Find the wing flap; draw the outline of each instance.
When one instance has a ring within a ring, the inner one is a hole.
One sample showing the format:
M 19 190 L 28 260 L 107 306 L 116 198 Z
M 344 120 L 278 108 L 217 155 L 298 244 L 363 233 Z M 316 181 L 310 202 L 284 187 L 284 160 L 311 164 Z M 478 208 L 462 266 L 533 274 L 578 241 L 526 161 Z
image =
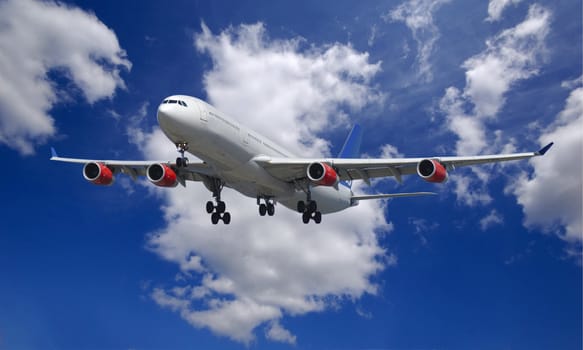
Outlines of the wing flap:
M 422 196 L 433 195 L 437 195 L 436 193 L 432 192 L 411 192 L 409 193 L 402 193 L 382 194 L 364 195 L 360 195 L 352 196 L 351 199 L 354 200 L 364 200 L 377 199 L 390 198 L 407 197 Z

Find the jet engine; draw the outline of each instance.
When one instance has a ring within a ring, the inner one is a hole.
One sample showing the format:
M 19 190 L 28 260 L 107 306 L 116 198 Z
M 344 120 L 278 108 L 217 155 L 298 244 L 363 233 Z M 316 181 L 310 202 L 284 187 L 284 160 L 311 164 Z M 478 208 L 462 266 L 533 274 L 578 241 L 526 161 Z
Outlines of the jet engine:
M 319 162 L 315 162 L 310 164 L 307 168 L 307 177 L 314 183 L 318 185 L 327 186 L 335 186 L 339 181 L 339 177 L 335 170 L 329 165 L 325 163 Z
M 446 181 L 448 176 L 446 168 L 440 163 L 436 160 L 430 159 L 424 159 L 418 163 L 417 167 L 417 171 L 418 175 L 426 181 L 436 183 L 441 183 Z
M 146 170 L 148 180 L 154 184 L 161 187 L 175 187 L 178 183 L 177 176 L 174 170 L 165 164 L 157 164 L 159 163 L 148 166 L 147 171 Z
M 114 179 L 112 170 L 106 165 L 102 163 L 93 162 L 89 162 L 84 165 L 83 170 L 83 175 L 85 179 L 97 185 L 108 185 L 112 184 Z

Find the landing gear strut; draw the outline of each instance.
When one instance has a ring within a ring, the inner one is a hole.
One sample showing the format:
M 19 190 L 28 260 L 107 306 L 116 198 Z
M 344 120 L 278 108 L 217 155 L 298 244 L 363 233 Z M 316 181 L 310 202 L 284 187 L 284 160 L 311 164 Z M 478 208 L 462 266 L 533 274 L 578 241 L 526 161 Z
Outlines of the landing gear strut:
M 212 183 L 212 188 L 213 196 L 215 199 L 216 204 L 212 201 L 208 201 L 206 204 L 206 209 L 207 213 L 211 214 L 211 221 L 214 226 L 221 220 L 227 225 L 231 223 L 231 217 L 230 213 L 226 211 L 226 206 L 225 202 L 221 201 L 220 194 L 223 187 L 223 183 L 218 179 L 211 179 Z
M 258 196 L 257 199 L 257 203 L 259 207 L 259 215 L 264 217 L 267 213 L 268 216 L 273 216 L 275 212 L 275 203 L 272 199 L 268 198 L 264 198 L 265 202 L 266 203 L 260 203 L 262 198 Z
M 188 160 L 189 159 L 184 156 L 185 151 L 188 150 L 188 143 L 184 142 L 177 142 L 176 145 L 177 151 L 182 155 L 176 159 L 176 165 L 178 168 L 183 167 L 187 167 L 188 165 Z
M 297 211 L 302 214 L 302 220 L 304 224 L 308 224 L 311 218 L 317 224 L 321 223 L 322 216 L 321 212 L 317 210 L 317 202 L 311 199 L 311 193 L 308 188 L 307 195 L 307 201 L 298 201 L 297 206 Z

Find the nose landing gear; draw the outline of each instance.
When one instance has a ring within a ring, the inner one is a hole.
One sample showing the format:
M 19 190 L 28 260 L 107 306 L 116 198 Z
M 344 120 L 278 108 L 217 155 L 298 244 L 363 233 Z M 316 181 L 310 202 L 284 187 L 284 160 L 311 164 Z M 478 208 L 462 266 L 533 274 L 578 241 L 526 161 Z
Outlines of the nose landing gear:
M 187 167 L 188 165 L 188 160 L 189 159 L 184 156 L 185 151 L 188 150 L 188 143 L 184 142 L 177 142 L 176 145 L 177 151 L 182 155 L 176 159 L 176 165 L 178 168 L 183 167 Z

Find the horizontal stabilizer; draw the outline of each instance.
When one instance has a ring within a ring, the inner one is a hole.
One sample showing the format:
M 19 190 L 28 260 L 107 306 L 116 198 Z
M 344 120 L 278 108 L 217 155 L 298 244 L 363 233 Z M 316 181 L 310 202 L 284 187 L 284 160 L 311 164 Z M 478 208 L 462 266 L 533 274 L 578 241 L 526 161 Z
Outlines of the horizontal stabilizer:
M 413 192 L 409 193 L 400 193 L 384 194 L 366 195 L 352 196 L 351 199 L 354 200 L 362 200 L 377 199 L 388 198 L 409 197 L 418 196 L 433 195 L 437 195 L 436 193 L 432 192 Z

